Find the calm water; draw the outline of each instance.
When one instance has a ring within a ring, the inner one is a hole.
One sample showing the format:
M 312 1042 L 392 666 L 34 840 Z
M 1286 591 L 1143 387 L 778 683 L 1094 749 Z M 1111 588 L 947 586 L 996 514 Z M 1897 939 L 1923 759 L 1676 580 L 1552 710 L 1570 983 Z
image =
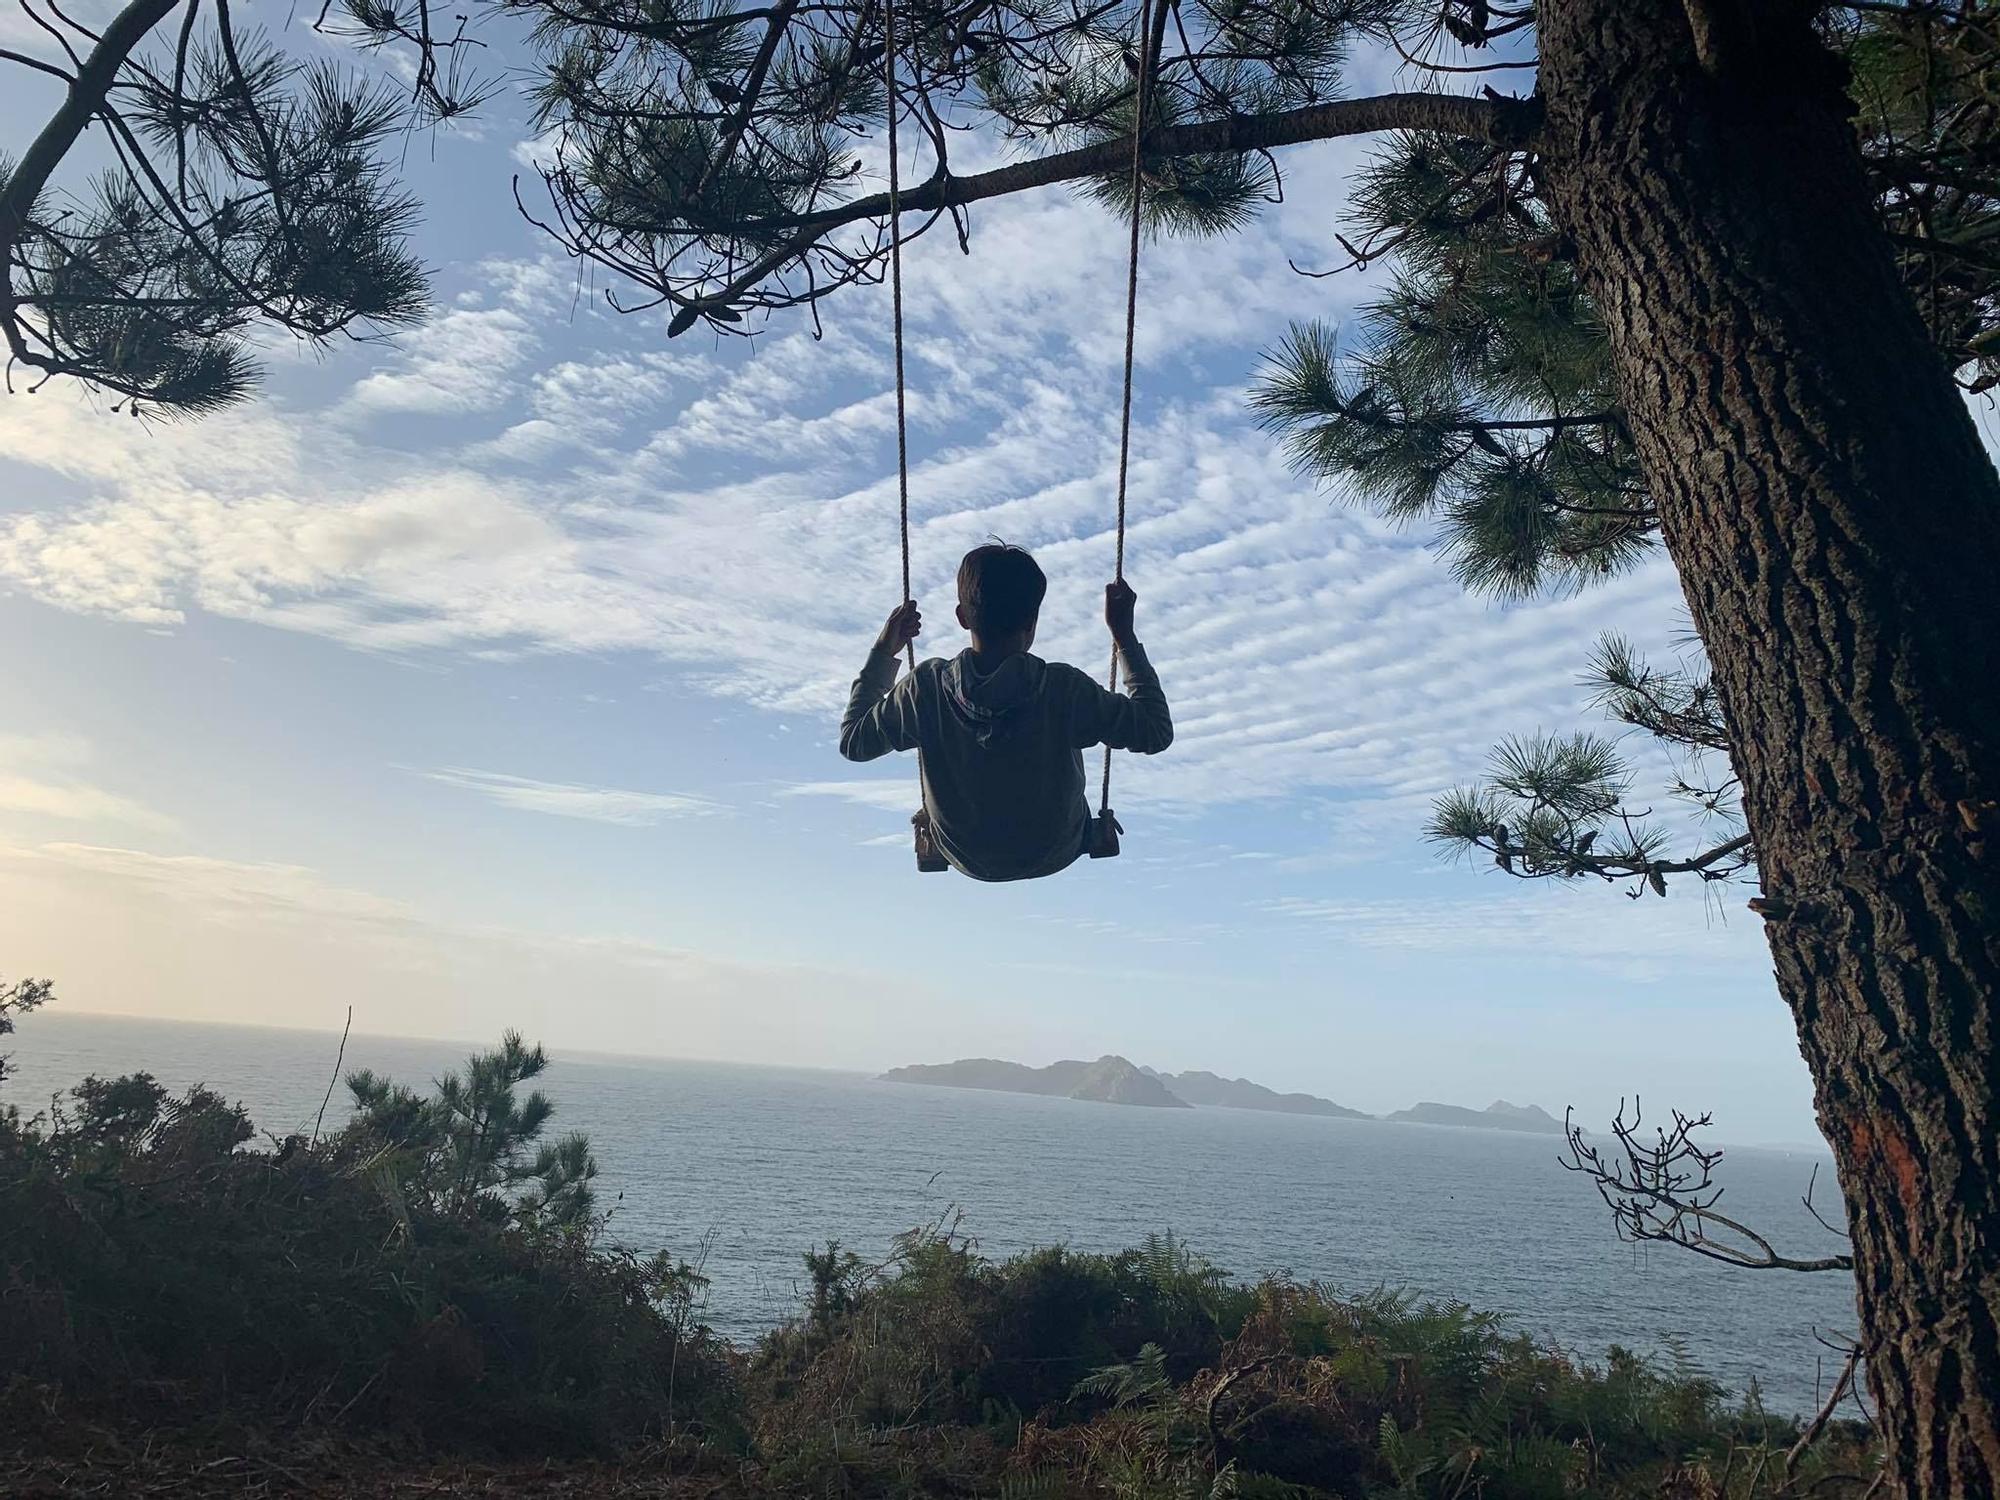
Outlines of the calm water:
M 1524 1330 L 1598 1358 L 1612 1342 L 1657 1351 L 1678 1340 L 1701 1369 L 1739 1390 L 1754 1376 L 1775 1408 L 1811 1407 L 1823 1362 L 1813 1331 L 1845 1332 L 1854 1321 L 1847 1277 L 1732 1270 L 1680 1250 L 1619 1245 L 1592 1187 L 1557 1166 L 1554 1137 L 1218 1110 L 1148 1110 L 1064 1100 L 878 1083 L 860 1075 L 558 1054 L 542 1084 L 558 1105 L 557 1127 L 588 1130 L 603 1166 L 604 1199 L 620 1194 L 613 1233 L 636 1248 L 707 1256 L 713 1325 L 746 1340 L 797 1307 L 800 1252 L 832 1237 L 866 1255 L 885 1250 L 894 1233 L 958 1205 L 967 1231 L 993 1256 L 1059 1241 L 1081 1249 L 1116 1249 L 1167 1228 L 1239 1276 L 1278 1270 L 1356 1290 L 1384 1285 L 1455 1297 L 1511 1315 Z M 145 1069 L 175 1088 L 200 1081 L 246 1103 L 259 1127 L 278 1135 L 310 1128 L 331 1074 L 337 1038 L 315 1033 L 60 1015 L 29 1016 L 9 1045 L 16 1069 L 8 1097 L 26 1107 L 83 1076 Z M 1724 1162 L 1728 1207 L 1795 1253 L 1822 1253 L 1836 1243 L 1799 1206 L 1814 1156 L 1744 1149 Z M 464 1058 L 464 1045 L 354 1036 L 345 1060 L 418 1085 Z M 328 1119 L 345 1118 L 340 1089 Z

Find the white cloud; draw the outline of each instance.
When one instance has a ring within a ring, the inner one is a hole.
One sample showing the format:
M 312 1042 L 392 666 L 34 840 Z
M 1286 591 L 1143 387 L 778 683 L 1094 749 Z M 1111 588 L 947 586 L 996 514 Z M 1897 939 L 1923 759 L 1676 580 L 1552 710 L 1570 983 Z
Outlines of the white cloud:
M 537 173 L 554 168 L 562 158 L 560 133 L 554 130 L 516 140 L 508 153 L 515 164 L 526 171 Z
M 864 807 L 902 812 L 906 817 L 915 810 L 920 798 L 914 772 L 910 776 L 895 780 L 857 780 L 796 783 L 783 789 L 784 795 L 835 799 Z M 885 841 L 902 839 L 905 835 L 882 835 Z
M 503 403 L 517 383 L 516 373 L 540 344 L 527 319 L 513 308 L 461 307 L 443 313 L 399 343 L 394 367 L 366 376 L 352 388 L 348 403 L 359 410 L 446 414 L 484 411 Z
M 529 464 L 570 456 L 565 450 L 592 450 L 611 445 L 634 423 L 663 416 L 667 403 L 677 394 L 691 389 L 703 373 L 700 359 L 678 359 L 654 350 L 587 360 L 563 360 L 533 374 L 525 392 L 529 415 L 473 449 L 477 455 Z
M 42 868 L 52 875 L 62 873 L 107 879 L 128 887 L 142 888 L 218 921 L 334 918 L 386 930 L 401 930 L 415 920 L 412 910 L 402 903 L 329 883 L 309 868 L 279 863 L 245 862 L 198 855 L 164 855 L 129 848 L 71 843 L 52 843 L 34 847 L 0 846 L 0 861 Z
M 475 308 L 490 302 L 539 319 L 553 313 L 592 312 L 592 301 L 584 296 L 583 270 L 544 250 L 533 256 L 494 256 L 481 261 L 473 269 L 474 283 L 461 297 L 462 304 Z
M 54 518 L 31 514 L 0 523 L 0 570 L 51 603 L 149 624 L 176 624 L 189 605 L 229 617 L 251 618 L 343 636 L 357 644 L 390 647 L 441 639 L 499 639 L 516 628 L 491 619 L 487 628 L 435 630 L 436 617 L 446 610 L 477 609 L 479 594 L 521 588 L 529 575 L 559 566 L 569 547 L 560 529 L 514 488 L 471 473 L 434 470 L 413 482 L 387 484 L 361 497 L 315 503 L 303 475 L 289 475 L 291 492 L 218 493 L 136 475 L 117 498 L 84 503 Z M 88 423 L 78 421 L 74 435 L 82 442 Z M 376 607 L 362 602 L 362 591 L 376 595 Z
M 49 734 L 29 735 L 0 733 L 0 812 L 76 822 L 120 824 L 155 829 L 173 828 L 175 820 L 133 799 L 78 778 L 77 770 L 92 757 L 89 746 L 75 737 Z
M 44 731 L 32 733 L 0 731 L 0 764 L 19 764 L 29 762 L 79 762 L 89 759 L 91 752 L 87 742 L 74 735 Z
M 107 821 L 159 827 L 172 821 L 129 799 L 86 784 L 46 782 L 0 770 L 0 812 L 24 813 L 75 821 Z
M 728 809 L 706 797 L 541 781 L 498 773 L 459 768 L 447 768 L 425 773 L 431 780 L 477 792 L 500 806 L 530 812 L 612 824 L 649 826 L 671 819 L 722 815 Z

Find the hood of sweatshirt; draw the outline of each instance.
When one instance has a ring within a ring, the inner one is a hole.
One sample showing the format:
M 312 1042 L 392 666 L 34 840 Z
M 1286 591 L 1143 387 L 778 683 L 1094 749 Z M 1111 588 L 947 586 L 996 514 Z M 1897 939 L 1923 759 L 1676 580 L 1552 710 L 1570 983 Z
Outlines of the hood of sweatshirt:
M 968 648 L 945 665 L 943 679 L 951 706 L 971 728 L 977 744 L 988 745 L 1004 731 L 1012 714 L 1035 701 L 1042 691 L 1047 669 L 1045 660 L 1024 652 L 1004 658 L 991 672 L 980 673 L 974 653 Z

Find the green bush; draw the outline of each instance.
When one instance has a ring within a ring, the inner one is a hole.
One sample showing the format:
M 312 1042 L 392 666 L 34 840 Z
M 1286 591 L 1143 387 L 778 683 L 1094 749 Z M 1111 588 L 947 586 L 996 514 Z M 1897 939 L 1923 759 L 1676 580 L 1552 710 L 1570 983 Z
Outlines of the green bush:
M 994 1265 L 953 1233 L 935 1226 L 902 1237 L 888 1266 L 873 1274 L 835 1244 L 805 1257 L 813 1288 L 808 1317 L 763 1339 L 752 1362 L 750 1378 L 760 1410 L 783 1405 L 787 1423 L 819 1418 L 863 1427 L 892 1422 L 984 1424 L 1032 1414 L 1067 1398 L 1080 1378 L 1150 1342 L 1162 1348 L 1175 1375 L 1185 1379 L 1212 1361 L 1255 1299 L 1167 1236 L 1115 1255 L 1085 1255 L 1054 1246 Z
M 295 1137 L 273 1153 L 244 1149 L 254 1133 L 245 1112 L 202 1087 L 175 1099 L 147 1075 L 84 1082 L 46 1115 L 0 1117 L 0 1378 L 47 1383 L 73 1403 L 175 1422 L 335 1425 L 435 1442 L 539 1453 L 613 1449 L 673 1430 L 733 1431 L 735 1357 L 691 1316 L 700 1278 L 665 1256 L 645 1258 L 600 1243 L 586 1188 L 596 1166 L 580 1136 L 542 1145 L 547 1101 L 516 1092 L 547 1060 L 513 1037 L 423 1098 L 363 1074 L 350 1081 L 358 1108 L 353 1123 L 317 1144 Z
M 1471 1308 L 1383 1293 L 1358 1298 L 1278 1278 L 1243 1286 L 1167 1238 L 1113 1256 L 1044 1249 L 996 1263 L 937 1227 L 905 1237 L 886 1266 L 872 1270 L 834 1246 L 806 1257 L 814 1285 L 805 1316 L 761 1341 L 745 1379 L 750 1422 L 772 1487 L 803 1492 L 916 1497 L 945 1493 L 1122 1497 L 1126 1500 L 1203 1500 L 1212 1496 L 1417 1496 L 1448 1500 L 1547 1500 L 1577 1496 L 1730 1500 L 1773 1494 L 1800 1428 L 1749 1404 L 1733 1410 L 1713 1381 L 1615 1349 L 1601 1368 L 1539 1346 Z M 1840 1424 L 1800 1457 L 1793 1492 L 1859 1497 L 1876 1474 L 1867 1433 Z

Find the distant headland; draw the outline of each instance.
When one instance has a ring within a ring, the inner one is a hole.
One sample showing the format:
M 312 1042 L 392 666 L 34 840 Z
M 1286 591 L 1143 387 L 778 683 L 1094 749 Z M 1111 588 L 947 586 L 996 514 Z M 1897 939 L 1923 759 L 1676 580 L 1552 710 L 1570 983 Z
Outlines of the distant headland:
M 1107 1055 L 1094 1062 L 1065 1060 L 1040 1068 L 994 1059 L 964 1059 L 947 1064 L 900 1067 L 881 1075 L 884 1081 L 1053 1096 L 1147 1107 L 1189 1108 L 1190 1103 L 1171 1092 L 1159 1078 L 1120 1056 Z
M 998 1059 L 970 1058 L 947 1063 L 903 1066 L 880 1075 L 881 1081 L 1051 1096 L 1143 1107 L 1173 1108 L 1222 1107 L 1288 1114 L 1357 1119 L 1377 1117 L 1307 1093 L 1281 1093 L 1242 1078 L 1231 1080 L 1201 1069 L 1174 1074 L 1139 1066 L 1119 1055 L 1108 1054 L 1094 1061 L 1062 1060 L 1040 1068 Z M 1536 1105 L 1519 1106 L 1500 1099 L 1482 1110 L 1428 1101 L 1378 1118 L 1388 1121 L 1561 1135 L 1563 1124 Z

